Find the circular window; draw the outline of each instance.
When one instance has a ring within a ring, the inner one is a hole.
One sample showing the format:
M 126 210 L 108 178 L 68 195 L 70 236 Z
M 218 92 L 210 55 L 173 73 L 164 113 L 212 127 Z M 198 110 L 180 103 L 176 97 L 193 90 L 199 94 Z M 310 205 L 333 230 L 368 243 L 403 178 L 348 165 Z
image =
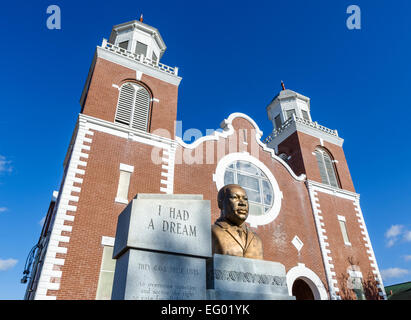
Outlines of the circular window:
M 213 177 L 218 191 L 225 185 L 230 184 L 237 184 L 244 188 L 248 196 L 249 208 L 249 215 L 246 221 L 253 227 L 270 223 L 278 216 L 281 208 L 281 203 L 283 195 L 273 174 L 260 160 L 252 156 L 248 153 L 232 153 L 225 156 L 218 162 L 215 174 Z
M 272 187 L 270 182 L 264 173 L 259 168 L 247 161 L 234 161 L 227 168 L 224 175 L 224 185 L 231 184 L 238 184 L 246 191 L 249 203 L 249 215 L 256 216 L 262 215 L 272 207 L 274 195 Z

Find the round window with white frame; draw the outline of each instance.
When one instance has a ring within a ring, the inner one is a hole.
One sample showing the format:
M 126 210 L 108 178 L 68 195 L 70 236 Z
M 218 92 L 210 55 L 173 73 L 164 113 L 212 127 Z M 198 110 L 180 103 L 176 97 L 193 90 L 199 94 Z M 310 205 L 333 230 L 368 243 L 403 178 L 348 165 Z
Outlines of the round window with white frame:
M 218 190 L 225 185 L 230 184 L 239 184 L 246 192 L 248 197 L 249 207 L 249 215 L 247 221 L 253 227 L 269 223 L 275 219 L 279 213 L 281 205 L 282 193 L 279 188 L 276 180 L 271 171 L 260 161 L 247 153 L 233 153 L 222 158 L 218 163 L 215 176 L 215 180 Z

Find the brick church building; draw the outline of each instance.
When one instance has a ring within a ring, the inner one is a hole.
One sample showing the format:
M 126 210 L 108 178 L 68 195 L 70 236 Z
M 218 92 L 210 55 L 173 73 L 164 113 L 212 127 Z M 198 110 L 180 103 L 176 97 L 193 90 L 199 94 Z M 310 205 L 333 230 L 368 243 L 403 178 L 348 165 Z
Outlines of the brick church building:
M 36 250 L 32 252 L 33 265 L 26 273 L 28 283 L 25 299 L 110 299 L 115 265 L 112 255 L 118 215 L 138 193 L 191 194 L 193 190 L 211 202 L 211 225 L 218 218 L 217 193 L 222 186 L 231 183 L 238 183 L 247 191 L 250 207 L 248 224 L 263 239 L 264 259 L 282 263 L 286 269 L 289 293 L 299 299 L 387 299 L 360 205 L 360 195 L 355 191 L 342 146 L 343 140 L 336 131 L 320 125 L 310 117 L 310 98 L 283 87 L 266 108 L 268 118 L 273 122 L 273 132 L 265 139 L 254 120 L 242 113 L 235 113 L 222 120 L 221 130 L 188 144 L 175 135 L 178 90 L 181 79 L 177 67 L 169 67 L 160 62 L 166 46 L 158 30 L 139 20 L 114 26 L 109 39 L 97 46 L 80 101 L 81 108 L 67 153 L 60 189 L 54 193 Z

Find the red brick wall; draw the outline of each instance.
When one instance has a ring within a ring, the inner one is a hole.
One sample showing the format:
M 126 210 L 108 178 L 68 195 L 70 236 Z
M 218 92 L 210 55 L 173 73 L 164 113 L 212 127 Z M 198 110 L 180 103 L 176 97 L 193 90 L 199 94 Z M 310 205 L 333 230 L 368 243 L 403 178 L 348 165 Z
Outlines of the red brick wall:
M 372 273 L 369 257 L 366 251 L 365 241 L 363 240 L 364 236 L 356 215 L 355 206 L 352 200 L 342 198 L 334 196 L 321 192 L 317 192 L 324 225 L 328 239 L 330 254 L 333 260 L 332 262 L 335 267 L 332 271 L 336 272 L 336 278 L 343 298 L 353 298 L 353 295 L 347 296 L 346 291 L 350 294 L 350 290 L 347 290 L 347 282 L 345 277 L 348 277 L 347 268 L 353 264 L 359 267 L 363 275 L 365 281 L 368 275 Z M 346 220 L 346 227 L 348 236 L 351 246 L 345 244 L 343 238 L 337 215 L 344 216 Z
M 75 216 L 74 221 L 65 223 L 72 226 L 72 232 L 64 232 L 61 234 L 71 237 L 68 243 L 60 242 L 60 246 L 64 246 L 68 248 L 67 254 L 59 254 L 57 258 L 65 258 L 64 266 L 60 267 L 62 274 L 60 282 L 60 290 L 56 291 L 48 290 L 49 295 L 56 294 L 58 299 L 95 299 L 101 263 L 102 253 L 101 236 L 115 237 L 117 218 L 126 205 L 114 201 L 116 196 L 120 172 L 119 167 L 121 163 L 134 166 L 134 171 L 131 176 L 128 198 L 129 202 L 138 193 L 160 193 L 161 165 L 155 165 L 151 160 L 151 153 L 152 147 L 107 134 L 95 131 L 85 170 L 85 175 L 79 177 L 83 178 L 83 183 L 77 186 L 81 187 L 81 193 L 72 195 L 79 195 L 79 203 L 70 203 L 77 206 L 76 212 L 68 213 Z
M 312 154 L 317 147 L 321 147 L 320 140 L 317 138 L 298 131 L 297 131 L 281 143 L 278 147 L 279 153 L 284 152 L 291 156 L 290 165 L 295 172 L 307 174 L 307 179 L 319 182 L 321 182 L 321 179 L 317 162 L 315 155 Z M 333 159 L 338 161 L 335 166 L 342 189 L 355 192 L 348 166 L 343 149 L 343 148 L 331 143 L 324 141 L 324 145 L 323 148 L 327 149 L 332 156 Z
M 304 161 L 302 156 L 300 143 L 299 136 L 297 132 L 295 132 L 286 139 L 281 143 L 279 144 L 278 149 L 278 154 L 285 153 L 286 155 L 291 157 L 287 162 L 289 165 L 297 175 L 304 174 L 307 172 L 304 166 Z

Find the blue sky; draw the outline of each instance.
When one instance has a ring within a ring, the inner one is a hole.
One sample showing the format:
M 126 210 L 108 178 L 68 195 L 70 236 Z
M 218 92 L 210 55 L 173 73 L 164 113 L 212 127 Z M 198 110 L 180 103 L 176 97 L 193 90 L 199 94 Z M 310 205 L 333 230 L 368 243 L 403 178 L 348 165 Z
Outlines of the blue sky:
M 145 23 L 158 28 L 167 46 L 162 62 L 171 66 L 178 66 L 183 79 L 179 91 L 178 120 L 183 120 L 183 129 L 198 128 L 205 134 L 206 129 L 217 129 L 221 121 L 233 112 L 242 112 L 252 117 L 267 137 L 273 128 L 264 109 L 281 88 L 280 81 L 284 80 L 286 87 L 311 98 L 311 113 L 313 120 L 331 129 L 337 129 L 344 141 L 344 149 L 356 190 L 361 196 L 361 205 L 378 263 L 387 285 L 411 280 L 411 175 L 407 159 L 411 158 L 409 120 L 411 116 L 411 101 L 408 96 L 411 82 L 411 52 L 410 23 L 411 3 L 407 0 L 387 1 L 305 1 L 301 0 L 240 2 L 236 1 L 134 1 L 121 3 L 105 1 L 36 1 L 3 3 L 0 20 L 2 44 L 0 88 L 2 96 L 0 113 L 0 299 L 20 299 L 24 297 L 25 285 L 20 284 L 26 256 L 38 239 L 53 190 L 58 190 L 62 174 L 62 165 L 80 108 L 79 99 L 96 46 L 101 44 L 102 38 L 108 38 L 113 25 L 136 19 L 143 13 Z M 346 27 L 347 7 L 353 3 L 361 8 L 361 30 L 350 30 Z M 61 10 L 61 30 L 46 29 L 47 6 L 57 4 Z

